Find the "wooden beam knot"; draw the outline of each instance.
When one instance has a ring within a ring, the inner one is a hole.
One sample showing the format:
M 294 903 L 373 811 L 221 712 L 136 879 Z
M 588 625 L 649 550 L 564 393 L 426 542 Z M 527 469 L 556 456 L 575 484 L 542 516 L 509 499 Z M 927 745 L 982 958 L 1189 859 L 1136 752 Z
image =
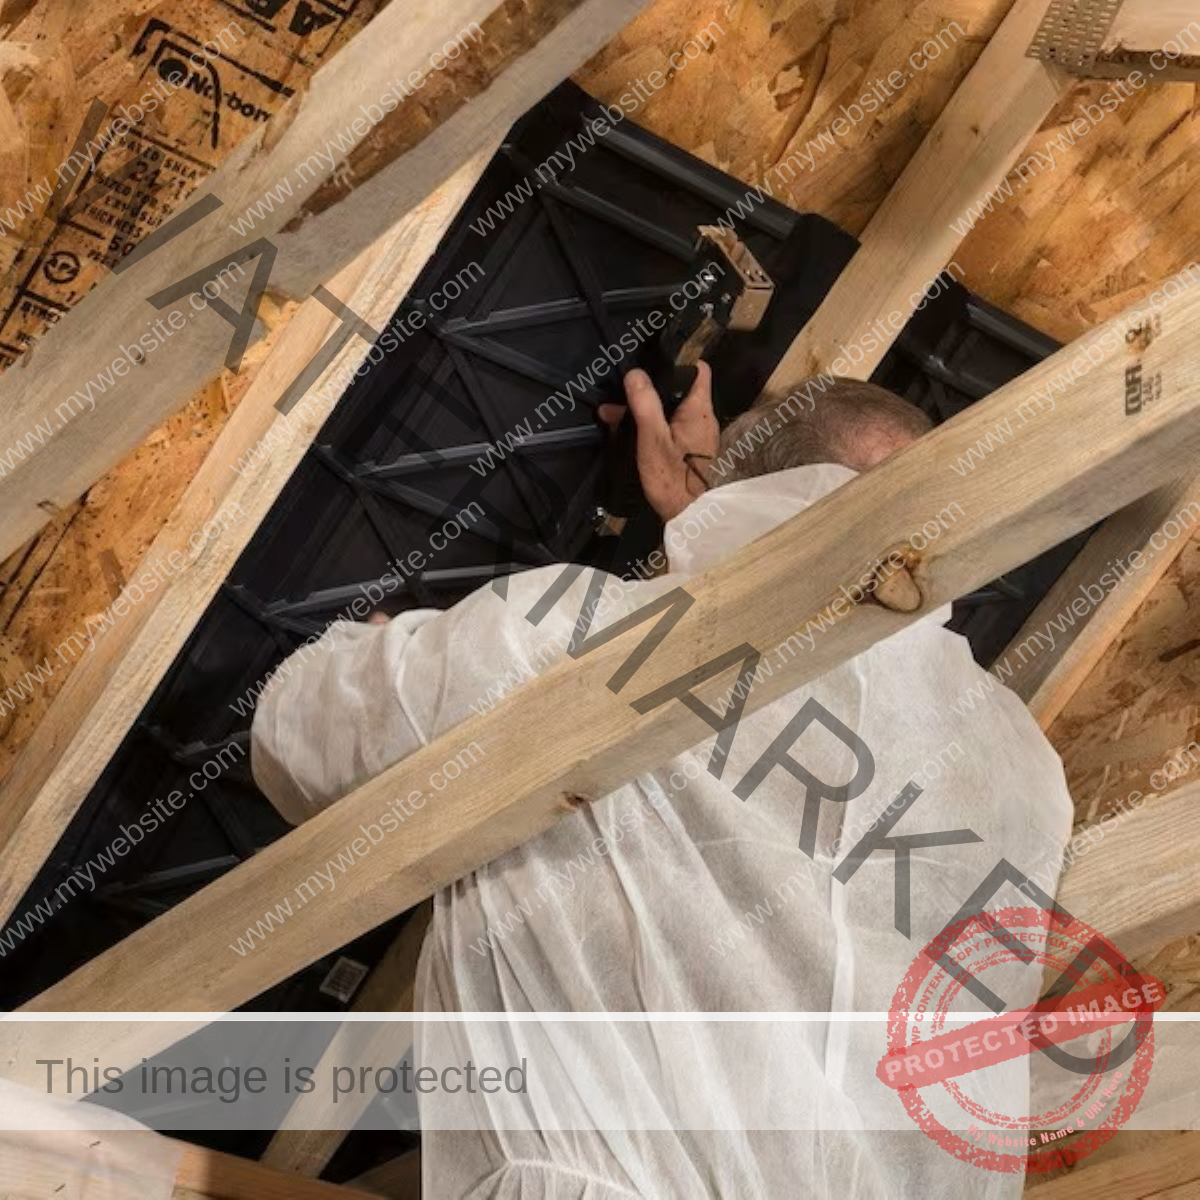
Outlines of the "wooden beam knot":
M 909 613 L 918 611 L 924 602 L 925 597 L 913 573 L 919 559 L 909 545 L 890 550 L 875 571 L 873 579 L 867 593 L 877 604 L 892 611 Z M 904 560 L 900 565 L 895 562 L 898 557 Z

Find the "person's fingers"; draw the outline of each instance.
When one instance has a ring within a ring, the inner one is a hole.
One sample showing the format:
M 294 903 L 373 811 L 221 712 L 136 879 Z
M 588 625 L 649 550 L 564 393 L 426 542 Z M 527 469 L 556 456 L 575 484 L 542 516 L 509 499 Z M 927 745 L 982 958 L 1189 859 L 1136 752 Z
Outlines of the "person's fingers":
M 640 369 L 633 369 L 624 376 L 624 385 L 630 408 L 633 414 L 639 430 L 651 434 L 659 434 L 666 429 L 667 424 L 661 400 L 648 374 Z
M 643 491 L 654 510 L 666 521 L 690 502 L 682 483 L 683 463 L 664 413 L 662 403 L 648 375 L 642 370 L 632 370 L 624 377 L 625 389 L 637 426 L 636 458 Z
M 366 624 L 377 625 L 385 625 L 389 623 L 391 619 L 387 613 L 381 610 L 375 609 L 369 614 L 366 620 Z
M 611 431 L 615 431 L 627 411 L 627 406 L 610 403 L 604 403 L 597 406 L 596 413 L 597 419 Z

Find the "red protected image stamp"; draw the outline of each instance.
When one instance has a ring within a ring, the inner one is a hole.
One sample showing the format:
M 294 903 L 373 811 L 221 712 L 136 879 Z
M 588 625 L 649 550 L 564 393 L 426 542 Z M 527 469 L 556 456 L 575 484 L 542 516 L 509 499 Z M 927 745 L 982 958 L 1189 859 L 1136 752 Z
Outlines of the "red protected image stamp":
M 876 1071 L 881 1082 L 897 1091 L 913 1121 L 948 1153 L 979 1168 L 1005 1172 L 1041 1172 L 1073 1163 L 1098 1148 L 1129 1120 L 1146 1090 L 1153 1059 L 1153 1013 L 1165 1001 L 1165 988 L 1157 979 L 1137 974 L 1112 943 L 1083 922 L 1035 907 L 1008 908 L 955 923 L 923 950 L 893 996 L 886 1051 Z M 998 1113 L 978 1097 L 990 1089 L 971 1086 L 966 1077 L 987 1067 L 1002 1074 L 1005 1064 L 1026 1055 L 1046 1055 L 1068 1098 L 1044 1113 Z M 1036 1005 L 994 1016 L 985 1013 L 967 1023 L 946 1020 L 966 989 L 996 1009 L 1005 999 L 987 983 L 997 984 L 1000 967 L 1010 979 L 1017 959 L 1056 982 Z

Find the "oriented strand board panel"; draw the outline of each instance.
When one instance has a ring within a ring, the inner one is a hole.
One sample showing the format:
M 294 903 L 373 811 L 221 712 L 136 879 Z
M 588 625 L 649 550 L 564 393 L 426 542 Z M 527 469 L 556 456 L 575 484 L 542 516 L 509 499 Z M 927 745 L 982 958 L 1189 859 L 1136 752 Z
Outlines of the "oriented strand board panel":
M 1144 298 L 1156 285 L 1200 257 L 1200 109 L 1195 85 L 1180 83 L 1148 84 L 1109 113 L 1100 103 L 1106 95 L 1116 100 L 1111 82 L 1078 80 L 1028 146 L 1025 157 L 1043 155 L 1024 182 L 1010 176 L 1011 194 L 998 193 L 956 255 L 970 286 L 992 302 L 1062 341 Z M 1081 119 L 1089 131 L 1080 136 L 1070 123 Z M 1085 113 L 1104 114 L 1094 127 Z
M 124 0 L 72 5 L 56 0 L 34 0 L 33 4 L 5 6 L 24 14 L 5 35 L 7 54 L 0 58 L 0 75 L 21 135 L 20 153 L 11 156 L 0 176 L 0 213 L 5 235 L 0 240 L 0 364 L 8 364 L 110 273 L 102 263 L 114 243 L 120 251 L 158 227 L 249 133 L 263 124 L 306 85 L 313 72 L 360 30 L 382 5 L 382 0 L 229 0 L 167 0 L 160 4 Z M 110 109 L 93 138 L 107 130 L 124 113 L 134 125 L 90 155 L 95 170 L 108 176 L 144 151 L 158 166 L 157 190 L 136 213 L 125 214 L 129 194 L 105 193 L 63 224 L 46 219 L 46 207 L 95 97 Z M 206 41 L 215 53 L 207 59 L 201 49 Z
M 70 507 L 0 569 L 0 785 L 17 756 L 84 655 L 56 652 L 80 631 L 100 626 L 102 614 L 120 593 L 121 584 L 137 576 L 139 564 L 221 433 L 229 416 L 249 388 L 286 324 L 284 320 L 264 339 L 251 347 L 237 376 L 227 372 L 199 391 L 186 407 L 163 423 L 144 443 L 94 485 L 79 504 Z
M 818 138 L 875 80 L 912 69 L 908 58 L 947 29 L 941 54 L 876 111 L 830 145 L 812 152 L 812 164 L 774 191 L 775 198 L 798 209 L 820 213 L 858 234 L 862 231 L 1011 6 L 1006 0 L 950 0 L 936 4 L 882 0 L 852 5 L 834 0 L 794 0 L 728 5 L 717 0 L 657 0 L 576 77 L 581 84 L 611 104 L 654 69 L 671 76 L 632 116 L 638 123 L 752 185 L 768 177 L 778 140 L 799 117 L 788 155 Z M 1052 143 L 1054 163 L 1020 186 L 998 191 L 955 256 L 972 290 L 1062 341 L 1070 340 L 1134 302 L 1200 255 L 1193 231 L 1200 226 L 1200 121 L 1194 85 L 1168 82 L 1138 89 L 1111 114 L 1097 108 L 1112 82 L 1078 80 L 1030 142 L 1022 160 Z M 667 57 L 715 20 L 723 30 L 707 52 L 674 73 Z M 1080 104 L 1106 114 L 1086 136 L 1075 137 L 1068 124 L 1081 116 Z M 954 21 L 967 35 L 953 45 Z
M 799 210 L 818 212 L 857 234 L 861 232 L 1008 11 L 1010 0 L 874 0 L 866 4 L 841 0 L 763 0 L 733 3 L 716 0 L 657 0 L 576 77 L 581 85 L 608 103 L 615 103 L 638 79 L 660 70 L 667 82 L 632 114 L 637 123 L 750 184 L 769 182 L 777 199 Z M 821 134 L 853 104 L 894 70 L 904 78 L 901 87 L 880 87 L 876 108 L 841 136 L 831 136 L 816 149 Z M 812 161 L 790 179 L 771 173 L 776 160 L 802 150 L 813 140 Z M 710 49 L 694 58 L 669 59 L 705 30 Z M 919 72 L 909 58 L 928 47 Z
M 239 142 L 306 85 L 312 74 L 382 7 L 382 0 L 267 0 L 252 6 L 220 0 L 129 0 L 81 5 L 35 0 L 29 4 L 6 7 L 0 25 L 0 240 L 0 370 L 15 359 L 108 273 L 102 264 L 127 198 L 111 192 L 98 198 L 67 225 L 45 219 L 46 196 L 57 181 L 57 169 L 70 154 L 93 99 L 137 119 L 127 133 L 93 154 L 96 169 L 110 174 L 148 147 L 162 152 L 160 190 L 135 215 L 124 242 L 135 242 L 167 218 Z M 273 343 L 274 334 L 250 347 L 237 376 L 223 371 L 88 491 L 81 504 L 67 507 L 29 544 L 0 566 L 0 780 L 70 674 L 77 659 L 55 655 L 56 648 L 112 602 L 198 468 Z M 207 39 L 219 53 L 201 71 L 177 65 Z M 277 326 L 281 313 L 268 303 L 261 312 L 265 326 Z M 153 109 L 136 104 L 154 86 L 160 90 Z

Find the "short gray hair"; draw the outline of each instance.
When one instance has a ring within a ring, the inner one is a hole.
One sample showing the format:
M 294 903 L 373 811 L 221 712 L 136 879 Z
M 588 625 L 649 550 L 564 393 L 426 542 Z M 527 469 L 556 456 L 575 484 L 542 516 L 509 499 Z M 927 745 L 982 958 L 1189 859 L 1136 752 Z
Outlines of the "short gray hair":
M 841 380 L 825 386 L 810 408 L 779 405 L 772 410 L 775 400 L 756 404 L 726 427 L 720 438 L 721 460 L 729 465 L 719 481 L 723 484 L 804 465 L 838 463 L 861 471 L 933 429 L 933 424 L 924 412 L 883 387 L 857 380 Z M 742 454 L 729 453 L 741 442 Z M 760 430 L 759 438 L 746 438 L 756 430 Z M 806 394 L 813 395 L 815 388 L 809 388 Z M 804 390 L 803 383 L 793 392 Z

